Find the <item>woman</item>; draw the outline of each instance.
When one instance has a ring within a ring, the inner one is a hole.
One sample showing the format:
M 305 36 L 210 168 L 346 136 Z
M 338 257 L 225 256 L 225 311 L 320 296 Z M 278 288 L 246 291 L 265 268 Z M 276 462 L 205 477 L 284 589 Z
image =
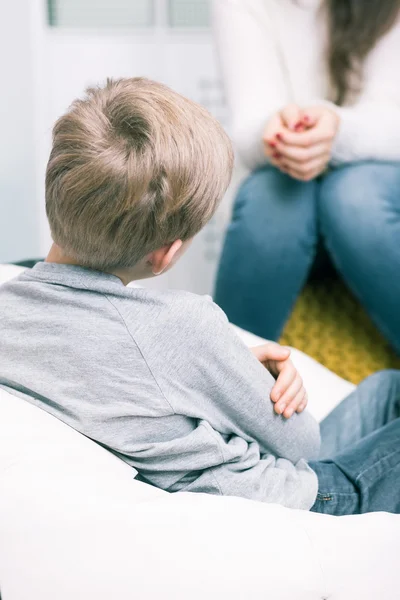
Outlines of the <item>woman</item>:
M 399 0 L 257 0 L 214 0 L 214 20 L 226 89 L 232 112 L 236 148 L 242 160 L 252 173 L 242 184 L 235 203 L 232 221 L 228 231 L 218 273 L 215 298 L 233 322 L 270 340 L 278 338 L 313 265 L 322 242 L 343 278 L 391 344 L 400 352 L 400 70 L 396 62 L 400 52 Z

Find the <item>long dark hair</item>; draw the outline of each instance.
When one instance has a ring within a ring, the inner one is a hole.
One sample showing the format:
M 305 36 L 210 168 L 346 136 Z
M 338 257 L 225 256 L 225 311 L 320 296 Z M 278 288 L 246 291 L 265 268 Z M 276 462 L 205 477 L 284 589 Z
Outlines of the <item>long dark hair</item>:
M 363 71 L 363 64 L 366 57 L 376 44 L 380 38 L 388 32 L 396 22 L 400 9 L 400 0 L 326 0 L 325 7 L 328 18 L 328 53 L 327 57 L 332 93 L 332 100 L 339 105 L 344 103 L 349 94 L 358 92 L 362 83 Z

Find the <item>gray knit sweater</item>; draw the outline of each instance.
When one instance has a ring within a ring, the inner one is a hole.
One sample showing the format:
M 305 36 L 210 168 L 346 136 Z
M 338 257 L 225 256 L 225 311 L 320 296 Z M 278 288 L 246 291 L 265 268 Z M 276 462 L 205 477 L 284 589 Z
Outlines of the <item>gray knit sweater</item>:
M 309 510 L 317 496 L 317 478 L 306 462 L 318 456 L 320 440 L 318 425 L 308 413 L 295 414 L 289 421 L 275 414 L 269 396 L 274 380 L 231 329 L 224 314 L 209 298 L 176 291 L 159 292 L 140 288 L 126 288 L 117 277 L 73 266 L 41 263 L 0 288 L 0 385 L 47 411 L 112 451 L 137 470 L 143 480 L 170 492 L 187 491 L 239 496 Z

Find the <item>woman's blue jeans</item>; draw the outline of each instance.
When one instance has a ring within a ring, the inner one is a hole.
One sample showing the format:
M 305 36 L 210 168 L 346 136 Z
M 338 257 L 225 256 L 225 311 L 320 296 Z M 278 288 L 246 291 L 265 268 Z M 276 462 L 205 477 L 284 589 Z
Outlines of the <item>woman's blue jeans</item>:
M 383 371 L 369 377 L 321 423 L 321 459 L 309 464 L 318 475 L 319 487 L 317 499 L 311 511 L 334 515 L 356 514 L 377 511 L 400 513 L 400 371 Z
M 227 314 L 232 322 L 265 338 L 278 339 L 314 263 L 321 240 L 341 276 L 365 308 L 377 326 L 398 352 L 400 352 L 400 163 L 360 162 L 332 170 L 321 178 L 310 182 L 299 182 L 271 167 L 262 168 L 252 173 L 243 183 L 236 198 L 232 220 L 227 232 L 216 283 L 215 300 Z

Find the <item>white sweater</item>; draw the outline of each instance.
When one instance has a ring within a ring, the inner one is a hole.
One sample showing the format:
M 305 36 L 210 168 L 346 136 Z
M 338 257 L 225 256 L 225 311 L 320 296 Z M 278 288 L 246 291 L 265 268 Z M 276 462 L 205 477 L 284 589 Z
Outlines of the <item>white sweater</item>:
M 324 52 L 326 39 L 326 27 L 320 11 L 321 0 L 213 0 L 214 25 L 225 87 L 233 123 L 233 136 L 237 150 L 244 164 L 252 169 L 268 162 L 263 152 L 262 134 L 268 119 L 277 110 L 292 102 L 305 106 L 325 103 L 328 95 L 328 78 Z M 342 107 L 335 107 L 341 118 L 341 124 L 334 145 L 331 161 L 337 164 L 370 159 L 393 161 L 400 160 L 400 69 L 398 62 L 400 55 L 400 22 L 370 52 L 365 65 L 365 78 L 362 93 L 352 104 Z

